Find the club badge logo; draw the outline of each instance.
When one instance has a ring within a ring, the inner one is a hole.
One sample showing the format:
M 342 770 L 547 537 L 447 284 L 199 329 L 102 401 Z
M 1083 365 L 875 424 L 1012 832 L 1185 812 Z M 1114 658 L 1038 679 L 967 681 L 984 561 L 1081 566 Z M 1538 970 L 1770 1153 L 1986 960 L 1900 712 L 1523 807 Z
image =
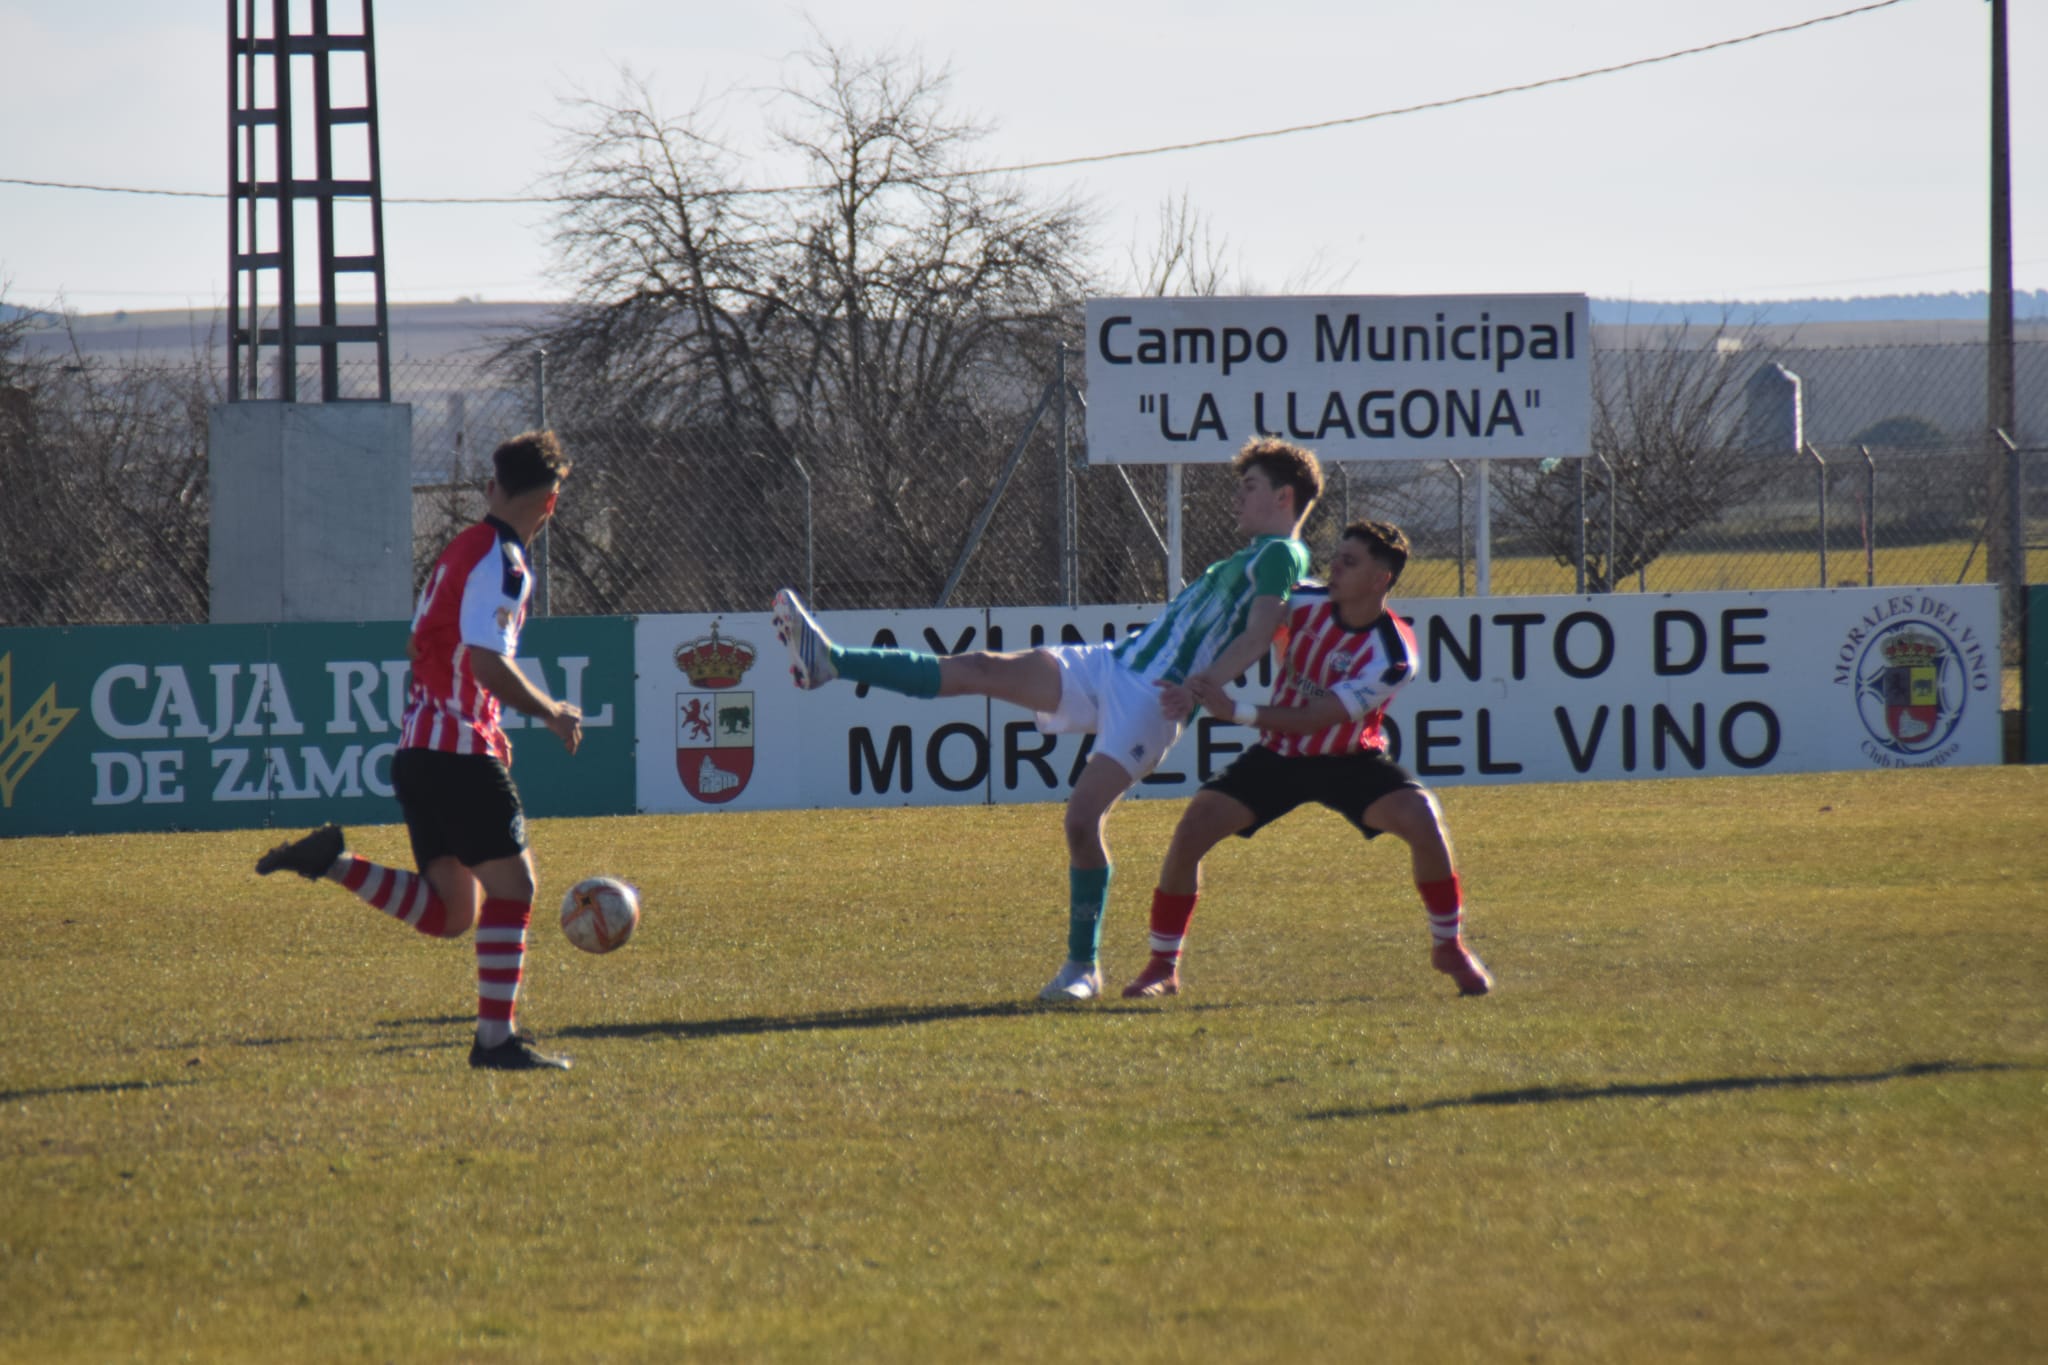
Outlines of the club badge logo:
M 1932 755 L 1950 739 L 1963 715 L 1968 691 L 1959 647 L 1940 626 L 1923 619 L 1909 619 L 1891 623 L 1868 638 L 1855 665 L 1855 693 L 1859 715 L 1871 741 L 1888 753 L 1905 759 Z
M 676 764 L 681 784 L 693 797 L 710 805 L 734 800 L 745 789 L 754 769 L 754 693 L 733 690 L 756 660 L 756 648 L 743 641 L 722 636 L 715 620 L 707 635 L 681 643 L 673 653 L 676 665 L 698 691 L 676 693 Z

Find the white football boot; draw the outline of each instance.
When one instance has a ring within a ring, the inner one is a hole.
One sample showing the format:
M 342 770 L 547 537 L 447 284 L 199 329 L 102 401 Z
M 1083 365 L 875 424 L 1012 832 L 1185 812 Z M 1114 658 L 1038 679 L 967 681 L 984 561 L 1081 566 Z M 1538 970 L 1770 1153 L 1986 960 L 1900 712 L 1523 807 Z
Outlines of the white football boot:
M 1039 993 L 1039 1000 L 1056 1003 L 1080 1003 L 1100 998 L 1103 992 L 1102 977 L 1097 963 L 1068 961 L 1063 964 L 1056 976 Z
M 773 598 L 773 623 L 778 636 L 788 649 L 793 677 L 799 689 L 812 690 L 836 679 L 838 675 L 831 658 L 832 642 L 805 608 L 801 600 L 793 590 L 785 588 L 778 591 Z

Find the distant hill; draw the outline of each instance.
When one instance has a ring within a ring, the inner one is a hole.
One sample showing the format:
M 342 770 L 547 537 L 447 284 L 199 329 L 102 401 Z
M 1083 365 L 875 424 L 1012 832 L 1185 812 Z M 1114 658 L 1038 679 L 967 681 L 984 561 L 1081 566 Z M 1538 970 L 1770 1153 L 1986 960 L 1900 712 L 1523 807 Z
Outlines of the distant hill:
M 1771 325 L 1856 322 L 1985 321 L 1988 314 L 1988 292 L 1962 292 L 1770 301 L 1689 301 L 1661 302 L 1594 298 L 1590 305 L 1595 324 L 1647 326 L 1712 325 L 1728 318 L 1739 324 L 1758 322 Z M 2014 291 L 2015 320 L 2048 320 L 2048 290 Z
M 0 303 L 0 323 L 10 322 L 23 317 L 44 317 L 49 316 L 40 310 L 26 308 Z
M 1934 344 L 1981 340 L 1987 309 L 1986 294 L 1980 292 L 1754 302 L 1732 301 L 1652 301 L 1593 298 L 1592 319 L 1605 335 L 1619 336 L 1617 329 L 1658 329 L 1686 325 L 1709 328 L 1727 320 L 1797 335 L 1805 344 L 1844 345 Z M 32 350 L 63 351 L 75 343 L 83 353 L 115 359 L 179 363 L 224 349 L 225 312 L 175 310 L 81 314 L 66 320 L 45 312 L 38 312 L 38 324 L 26 340 Z M 556 305 L 544 302 L 393 304 L 389 312 L 394 363 L 475 361 L 489 348 L 492 340 L 544 319 Z M 2048 290 L 2015 291 L 2015 314 L 2022 338 L 2048 337 Z M 367 310 L 344 305 L 343 321 L 367 320 Z
M 221 354 L 225 351 L 226 311 L 177 310 L 77 314 L 67 321 L 46 313 L 26 341 L 31 350 L 66 351 L 75 343 L 82 353 L 114 360 L 179 363 L 204 354 Z M 388 311 L 393 364 L 479 359 L 496 338 L 543 319 L 555 305 L 542 302 L 510 303 L 453 302 L 391 305 Z M 366 306 L 342 305 L 339 318 L 345 323 L 366 322 L 373 316 Z

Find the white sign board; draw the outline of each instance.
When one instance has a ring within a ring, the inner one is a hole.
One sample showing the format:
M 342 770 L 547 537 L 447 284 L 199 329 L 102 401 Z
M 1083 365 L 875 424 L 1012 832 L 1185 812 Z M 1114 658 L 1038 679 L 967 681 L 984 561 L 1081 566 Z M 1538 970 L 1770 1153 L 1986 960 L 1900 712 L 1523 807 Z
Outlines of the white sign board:
M 1627 779 L 1993 764 L 2001 760 L 1997 589 L 1978 586 L 1636 596 L 1433 599 L 1395 606 L 1413 620 L 1423 656 L 1421 678 L 1398 694 L 1393 709 L 1404 764 L 1430 784 Z
M 1023 709 L 977 697 L 917 699 L 838 682 L 808 693 L 795 689 L 770 617 L 765 614 L 642 617 L 636 622 L 637 807 L 650 812 L 1064 801 L 1091 747 L 1088 735 L 1042 735 Z M 839 642 L 863 647 L 901 645 L 943 654 L 1107 639 L 1139 629 L 1159 609 L 1118 607 L 824 613 L 820 620 Z M 1136 794 L 1190 795 L 1200 781 L 1170 759 Z
M 1248 439 L 1263 435 L 1281 436 L 1313 449 L 1323 461 L 1580 456 L 1590 451 L 1592 337 L 1585 295 L 1098 298 L 1087 303 L 1088 456 L 1091 463 L 1226 463 Z
M 2001 759 L 1996 589 L 1973 586 L 1634 596 L 1420 599 L 1395 606 L 1416 625 L 1421 675 L 1397 696 L 1389 716 L 1396 757 L 1431 786 L 1996 764 Z M 836 682 L 811 693 L 796 690 L 767 614 L 643 617 L 637 622 L 638 808 L 650 812 L 1064 801 L 1088 751 L 1086 736 L 1043 736 L 1022 709 L 977 698 L 914 699 Z M 900 644 L 945 653 L 1108 638 L 1141 626 L 1156 606 L 823 613 L 820 621 L 844 645 Z M 1256 738 L 1247 729 L 1203 716 L 1134 796 L 1186 797 Z M 1269 661 L 1240 690 L 1262 698 L 1270 684 Z

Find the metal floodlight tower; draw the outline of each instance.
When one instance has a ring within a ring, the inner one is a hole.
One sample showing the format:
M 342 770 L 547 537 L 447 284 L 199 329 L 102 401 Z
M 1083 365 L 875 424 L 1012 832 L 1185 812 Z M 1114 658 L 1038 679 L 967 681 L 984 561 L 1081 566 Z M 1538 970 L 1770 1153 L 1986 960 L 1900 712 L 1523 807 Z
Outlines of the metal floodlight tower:
M 341 347 L 374 347 L 378 401 L 390 401 L 388 322 L 383 249 L 380 166 L 371 0 L 361 0 L 360 33 L 331 33 L 328 0 L 229 0 L 230 402 L 269 397 L 297 403 L 299 348 L 318 347 L 324 402 L 341 400 Z M 312 206 L 317 238 L 317 322 L 299 320 L 298 208 Z M 369 275 L 375 316 L 370 324 L 341 324 L 336 286 L 343 275 Z M 310 67 L 311 100 L 299 111 L 312 119 L 314 176 L 302 177 L 295 164 L 295 93 Z M 337 243 L 336 202 L 367 202 L 368 242 L 345 254 Z M 362 104 L 335 107 L 338 58 L 349 63 L 359 54 Z M 343 130 L 355 135 L 351 168 L 362 167 L 360 177 L 337 178 L 336 138 Z M 277 378 L 274 394 L 261 393 L 264 348 L 272 349 Z M 310 9 L 308 29 L 294 30 L 292 11 Z M 275 287 L 263 290 L 264 272 L 269 272 Z

